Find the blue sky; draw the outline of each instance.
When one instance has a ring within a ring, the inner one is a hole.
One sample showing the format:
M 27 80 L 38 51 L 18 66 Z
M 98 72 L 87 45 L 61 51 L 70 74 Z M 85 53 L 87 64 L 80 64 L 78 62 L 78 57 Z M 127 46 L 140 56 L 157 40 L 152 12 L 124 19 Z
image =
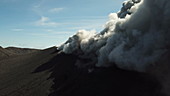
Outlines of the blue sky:
M 102 27 L 108 19 L 108 14 L 112 12 L 116 12 L 121 8 L 122 2 L 125 0 L 0 0 L 0 10 L 1 8 L 0 15 L 0 46 L 6 47 L 11 46 L 21 47 L 34 48 L 45 48 L 56 45 L 59 45 L 65 41 L 72 35 L 76 33 L 77 31 L 81 29 L 92 30 L 94 29 L 98 31 L 98 32 L 102 30 Z

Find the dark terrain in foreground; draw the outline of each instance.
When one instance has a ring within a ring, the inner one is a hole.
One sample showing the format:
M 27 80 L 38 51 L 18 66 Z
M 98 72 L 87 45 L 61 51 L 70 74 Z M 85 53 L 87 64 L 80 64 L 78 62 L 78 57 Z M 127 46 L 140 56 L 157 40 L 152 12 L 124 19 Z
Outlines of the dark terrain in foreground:
M 93 66 L 90 66 L 91 71 L 89 71 L 89 67 L 85 67 L 81 68 L 74 65 L 79 58 L 73 55 L 69 55 L 58 51 L 56 47 L 52 47 L 44 50 L 18 51 L 18 49 L 12 48 L 9 50 L 2 48 L 0 48 L 0 96 L 168 96 L 162 93 L 162 85 L 160 81 L 153 75 L 145 73 L 138 73 L 140 72 L 122 70 L 115 67 L 103 68 L 97 68 Z M 14 52 L 10 51 L 13 50 Z M 17 54 L 16 52 L 17 49 Z

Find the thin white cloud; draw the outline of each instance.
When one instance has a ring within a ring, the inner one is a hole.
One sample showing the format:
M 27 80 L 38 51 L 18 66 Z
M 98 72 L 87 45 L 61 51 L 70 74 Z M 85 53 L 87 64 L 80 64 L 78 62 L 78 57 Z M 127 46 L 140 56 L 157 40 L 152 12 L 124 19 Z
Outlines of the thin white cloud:
M 37 26 L 47 26 L 54 27 L 60 24 L 55 22 L 49 21 L 51 20 L 47 17 L 41 16 L 43 17 L 39 18 L 41 19 L 35 22 Z
M 53 34 L 57 34 L 59 35 L 62 34 L 60 35 L 65 34 L 73 34 L 73 32 L 63 31 L 56 31 L 49 29 L 48 30 L 44 30 L 46 31 Z
M 54 9 L 50 9 L 49 12 L 52 13 L 57 13 L 65 9 L 63 8 L 52 8 Z
M 24 30 L 25 29 L 21 29 L 15 28 L 17 29 L 11 29 L 12 31 L 19 32 Z

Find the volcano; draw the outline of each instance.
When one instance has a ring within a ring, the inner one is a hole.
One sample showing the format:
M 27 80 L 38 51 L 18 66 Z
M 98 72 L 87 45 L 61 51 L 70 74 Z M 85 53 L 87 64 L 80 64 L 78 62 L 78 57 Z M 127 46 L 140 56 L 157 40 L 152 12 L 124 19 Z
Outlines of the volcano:
M 6 48 L 0 47 L 0 96 L 170 96 L 170 59 L 170 18 L 170 0 L 128 0 L 123 2 L 121 10 L 116 13 L 110 13 L 109 17 L 109 21 L 105 24 L 105 28 L 100 32 L 83 30 L 79 30 L 76 34 L 70 37 L 66 42 L 59 46 L 42 50 L 34 49 L 10 47 Z

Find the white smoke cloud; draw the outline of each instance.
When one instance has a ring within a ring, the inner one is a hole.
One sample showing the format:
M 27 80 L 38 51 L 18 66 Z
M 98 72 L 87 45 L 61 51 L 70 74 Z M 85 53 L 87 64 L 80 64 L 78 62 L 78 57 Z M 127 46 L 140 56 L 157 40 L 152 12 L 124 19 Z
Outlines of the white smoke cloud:
M 169 12 L 170 4 L 170 0 L 129 0 L 124 2 L 123 1 L 123 6 L 118 13 L 111 13 L 109 16 L 110 20 L 106 24 L 104 30 L 99 33 L 92 31 L 81 30 L 76 34 L 74 36 L 70 37 L 68 41 L 59 47 L 58 49 L 68 54 L 72 53 L 77 55 L 82 58 L 87 58 L 92 60 L 96 62 L 96 66 L 100 67 L 101 66 L 110 66 L 114 64 L 120 68 L 129 70 L 144 71 L 150 66 L 154 65 L 155 62 L 160 59 L 162 54 L 168 50 L 167 48 L 170 44 L 170 38 L 169 40 L 170 32 L 170 10 Z

